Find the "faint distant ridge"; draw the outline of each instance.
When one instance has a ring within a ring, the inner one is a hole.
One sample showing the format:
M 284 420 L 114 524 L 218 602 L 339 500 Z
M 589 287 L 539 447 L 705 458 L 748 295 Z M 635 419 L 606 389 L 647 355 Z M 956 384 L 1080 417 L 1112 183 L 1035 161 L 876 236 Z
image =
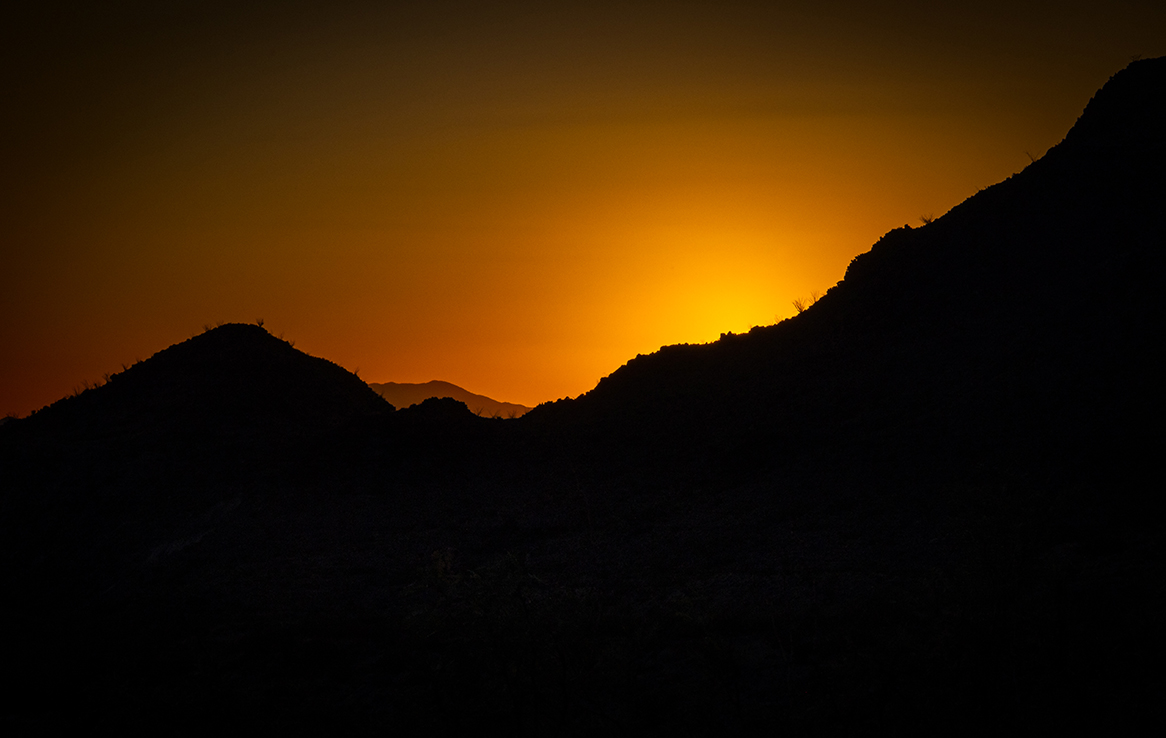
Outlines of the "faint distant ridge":
M 395 407 L 404 408 L 419 404 L 428 398 L 443 398 L 448 397 L 464 403 L 474 414 L 485 417 L 517 418 L 529 412 L 531 408 L 520 404 L 498 401 L 488 397 L 470 392 L 449 382 L 434 380 L 423 383 L 370 383 L 369 387 Z

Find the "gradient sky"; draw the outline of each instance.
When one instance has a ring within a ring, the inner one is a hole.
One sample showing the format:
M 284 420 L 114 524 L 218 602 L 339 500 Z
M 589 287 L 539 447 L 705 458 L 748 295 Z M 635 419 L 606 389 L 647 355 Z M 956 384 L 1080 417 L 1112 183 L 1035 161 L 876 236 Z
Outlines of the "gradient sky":
M 218 322 L 263 319 L 268 329 L 375 382 L 446 380 L 497 399 L 530 405 L 586 391 L 630 358 L 672 343 L 703 342 L 792 315 L 791 300 L 835 285 L 849 262 L 889 229 L 945 212 L 978 190 L 1012 175 L 1061 140 L 1095 90 L 1134 56 L 1166 55 L 1166 4 L 1160 2 L 980 2 L 961 10 L 924 2 L 419 3 L 150 1 L 44 4 L 8 15 L 0 37 L 4 102 L 0 125 L 0 413 L 25 414 Z

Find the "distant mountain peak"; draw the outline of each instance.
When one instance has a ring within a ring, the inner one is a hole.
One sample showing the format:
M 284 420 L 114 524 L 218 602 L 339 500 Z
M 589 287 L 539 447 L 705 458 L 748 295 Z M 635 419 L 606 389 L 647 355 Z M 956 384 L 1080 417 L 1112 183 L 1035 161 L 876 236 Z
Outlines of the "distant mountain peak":
M 430 398 L 450 398 L 465 403 L 468 409 L 475 414 L 486 417 L 518 418 L 532 409 L 521 404 L 498 401 L 486 396 L 473 393 L 449 382 L 438 380 L 432 380 L 424 383 L 369 383 L 370 387 L 396 408 L 405 408 L 419 404 Z

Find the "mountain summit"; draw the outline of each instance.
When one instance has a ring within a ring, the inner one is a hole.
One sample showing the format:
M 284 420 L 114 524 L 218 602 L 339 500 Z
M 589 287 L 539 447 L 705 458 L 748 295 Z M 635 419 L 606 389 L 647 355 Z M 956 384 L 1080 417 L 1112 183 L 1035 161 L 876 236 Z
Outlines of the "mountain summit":
M 43 547 L 63 538 L 93 551 L 123 547 L 149 537 L 161 523 L 231 499 L 242 485 L 259 487 L 294 475 L 299 460 L 328 452 L 339 430 L 390 415 L 392 408 L 356 376 L 328 360 L 309 356 L 255 324 L 224 324 L 172 346 L 108 378 L 106 382 L 0 427 L 0 463 L 14 492 L 0 499 L 3 530 L 10 541 L 38 540 Z
M 192 432 L 306 434 L 335 426 L 360 415 L 381 413 L 390 408 L 357 377 L 332 362 L 305 354 L 255 324 L 224 324 L 166 349 L 110 377 L 105 384 L 59 401 L 29 417 L 29 425 L 55 424 L 112 428 L 127 424 L 158 424 L 158 428 L 181 427 Z
M 1065 144 L 1058 149 L 1082 148 L 1108 152 L 1121 152 L 1143 154 L 1162 151 L 1166 144 L 1166 81 L 1166 57 L 1135 61 L 1114 76 L 1089 102 L 1083 114 L 1065 138 Z

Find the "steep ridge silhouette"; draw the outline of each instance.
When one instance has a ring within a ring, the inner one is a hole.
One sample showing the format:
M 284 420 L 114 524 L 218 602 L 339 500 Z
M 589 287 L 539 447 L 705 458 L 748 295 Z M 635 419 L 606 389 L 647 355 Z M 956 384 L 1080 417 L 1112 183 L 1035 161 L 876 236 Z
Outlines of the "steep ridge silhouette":
M 0 717 L 32 731 L 106 724 L 169 732 L 207 732 L 229 725 L 334 733 L 477 732 L 610 734 L 886 730 L 1113 727 L 1157 714 L 1166 577 L 1156 496 L 1145 492 L 1156 449 L 1158 299 L 1164 232 L 1163 121 L 1166 59 L 1134 62 L 1099 91 L 1064 141 L 1019 174 L 979 193 L 927 226 L 894 230 L 852 262 L 843 280 L 799 317 L 703 346 L 675 346 L 632 360 L 580 399 L 543 405 L 514 422 L 477 417 L 455 399 L 432 399 L 396 412 L 353 374 L 297 351 L 255 326 L 226 325 L 161 352 L 92 390 L 0 427 L 1 616 L 14 625 L 0 655 L 19 681 L 0 701 Z
M 520 404 L 498 401 L 488 397 L 470 392 L 452 383 L 436 380 L 423 383 L 368 383 L 371 388 L 396 407 L 404 408 L 418 404 L 429 398 L 451 398 L 465 404 L 472 413 L 487 417 L 517 418 L 528 412 L 531 408 Z
M 1022 172 L 975 195 L 929 225 L 892 231 L 851 263 L 843 280 L 800 316 L 707 345 L 675 346 L 632 360 L 580 399 L 541 406 L 526 418 L 547 428 L 571 427 L 569 444 L 603 449 L 599 456 L 637 467 L 656 458 L 664 468 L 692 469 L 686 460 L 719 461 L 715 471 L 816 458 L 863 457 L 866 463 L 952 465 L 970 467 L 1094 460 L 1117 453 L 1126 458 L 1145 456 L 1144 436 L 1132 431 L 1152 419 L 1145 401 L 1161 368 L 1150 338 L 1159 331 L 1161 311 L 1155 295 L 1166 241 L 1163 123 L 1166 112 L 1166 58 L 1133 62 L 1099 91 L 1064 141 Z

